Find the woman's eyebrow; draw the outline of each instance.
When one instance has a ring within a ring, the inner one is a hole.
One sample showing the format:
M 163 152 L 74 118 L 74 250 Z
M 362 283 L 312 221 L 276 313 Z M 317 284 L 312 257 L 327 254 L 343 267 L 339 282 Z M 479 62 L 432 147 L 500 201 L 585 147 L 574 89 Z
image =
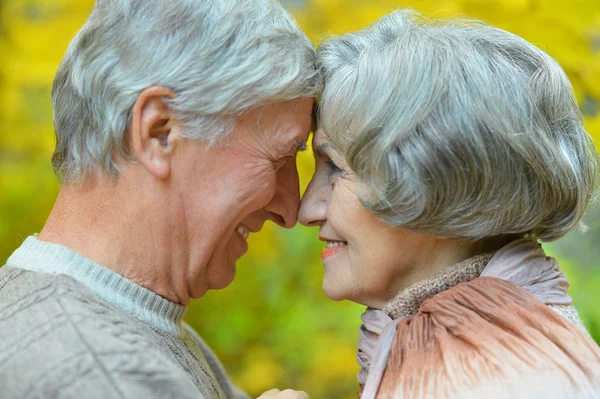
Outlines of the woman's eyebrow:
M 327 153 L 329 149 L 330 150 L 334 150 L 330 143 L 321 143 L 314 147 L 313 150 L 315 157 L 315 158 L 319 158 L 328 157 Z

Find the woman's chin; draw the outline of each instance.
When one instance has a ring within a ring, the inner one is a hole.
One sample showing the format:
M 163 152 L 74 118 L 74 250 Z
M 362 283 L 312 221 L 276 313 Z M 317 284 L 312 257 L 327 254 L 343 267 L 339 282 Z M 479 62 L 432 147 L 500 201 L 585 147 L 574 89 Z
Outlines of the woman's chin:
M 377 297 L 372 297 L 361 295 L 357 295 L 357 292 L 346 288 L 340 285 L 339 280 L 332 279 L 331 282 L 324 278 L 322 286 L 324 292 L 329 299 L 337 302 L 346 300 L 375 309 L 382 309 L 388 301 L 388 300 Z
M 339 284 L 334 281 L 330 282 L 326 279 L 323 280 L 322 288 L 327 297 L 335 301 L 351 300 L 346 290 L 342 289 Z

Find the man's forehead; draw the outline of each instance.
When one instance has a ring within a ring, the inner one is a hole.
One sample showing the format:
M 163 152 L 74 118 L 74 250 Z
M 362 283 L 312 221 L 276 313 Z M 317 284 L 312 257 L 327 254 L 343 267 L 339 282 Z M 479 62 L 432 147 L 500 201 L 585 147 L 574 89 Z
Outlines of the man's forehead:
M 288 148 L 299 151 L 303 151 L 307 149 L 307 142 L 309 138 L 311 130 L 311 126 L 310 119 L 312 115 L 308 114 L 305 116 L 306 120 L 305 121 L 299 122 L 286 134 L 284 134 L 282 138 L 284 138 L 285 144 Z
M 275 105 L 272 107 L 282 107 L 280 112 L 272 114 L 274 124 L 270 127 L 274 134 L 279 148 L 282 153 L 289 153 L 307 150 L 307 141 L 311 133 L 312 112 L 313 98 L 302 98 L 293 100 Z

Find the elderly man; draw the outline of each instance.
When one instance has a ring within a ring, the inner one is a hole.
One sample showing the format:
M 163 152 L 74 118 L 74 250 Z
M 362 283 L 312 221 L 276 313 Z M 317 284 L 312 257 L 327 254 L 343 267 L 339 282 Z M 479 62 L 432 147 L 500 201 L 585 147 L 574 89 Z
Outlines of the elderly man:
M 208 290 L 224 288 L 234 279 L 236 261 L 247 251 L 247 235 L 259 231 L 267 219 L 290 229 L 296 222 L 299 194 L 295 155 L 304 148 L 311 126 L 312 99 L 319 85 L 312 45 L 285 10 L 273 0 L 99 0 L 89 18 L 70 45 L 52 87 L 57 144 L 52 163 L 63 184 L 55 206 L 40 234 L 27 238 L 0 270 L 0 397 L 5 398 L 237 398 L 246 396 L 234 387 L 212 352 L 181 318 L 191 298 L 201 298 Z

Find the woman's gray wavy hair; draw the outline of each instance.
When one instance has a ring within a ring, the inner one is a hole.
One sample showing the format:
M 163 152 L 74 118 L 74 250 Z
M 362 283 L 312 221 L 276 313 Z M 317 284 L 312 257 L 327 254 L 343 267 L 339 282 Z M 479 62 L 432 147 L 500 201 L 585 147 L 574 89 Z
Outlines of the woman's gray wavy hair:
M 324 80 L 324 90 L 320 98 L 319 121 L 334 146 L 343 153 L 349 166 L 370 189 L 361 199 L 364 205 L 386 223 L 420 233 L 473 240 L 504 235 L 531 235 L 546 241 L 559 239 L 579 223 L 598 183 L 598 155 L 589 135 L 584 129 L 570 82 L 561 68 L 550 56 L 518 36 L 476 21 L 463 20 L 427 21 L 413 10 L 400 10 L 382 18 L 364 30 L 331 38 L 321 43 L 317 51 L 319 67 Z
M 118 176 L 117 156 L 132 160 L 125 143 L 125 134 L 132 107 L 141 91 L 153 85 L 159 85 L 172 89 L 177 97 L 168 101 L 177 118 L 183 122 L 185 136 L 207 140 L 211 145 L 226 136 L 232 129 L 236 116 L 267 103 L 314 96 L 320 89 L 314 47 L 288 13 L 274 0 L 98 0 L 88 20 L 71 43 L 56 75 L 52 94 L 57 145 L 53 158 L 54 170 L 63 181 L 74 182 L 95 171 L 99 167 L 114 179 Z

